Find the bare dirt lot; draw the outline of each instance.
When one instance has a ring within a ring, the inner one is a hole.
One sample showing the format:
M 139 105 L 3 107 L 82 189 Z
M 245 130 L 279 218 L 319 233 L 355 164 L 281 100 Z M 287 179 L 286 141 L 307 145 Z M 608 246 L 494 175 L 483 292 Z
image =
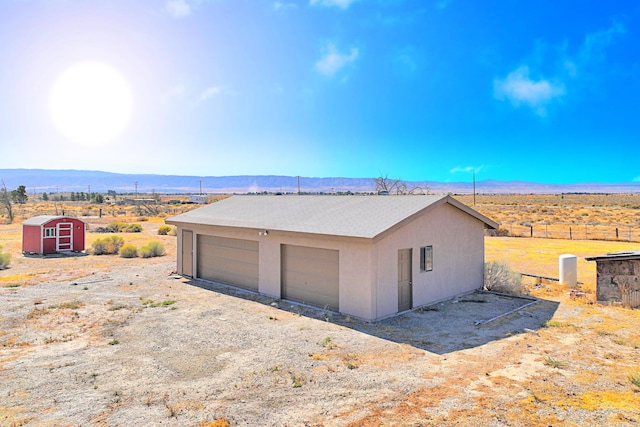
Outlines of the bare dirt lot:
M 167 256 L 148 259 L 125 259 L 114 256 L 84 256 L 48 259 L 23 257 L 16 249 L 19 224 L 0 228 L 0 243 L 13 254 L 11 268 L 0 272 L 0 425 L 15 426 L 69 425 L 266 426 L 396 426 L 441 425 L 515 426 L 536 425 L 636 425 L 640 422 L 640 389 L 631 379 L 640 374 L 637 362 L 640 351 L 640 311 L 591 304 L 589 298 L 571 301 L 565 292 L 545 285 L 534 292 L 543 298 L 536 301 L 484 293 L 469 294 L 372 325 L 339 315 L 175 275 L 175 237 L 153 235 L 159 224 L 145 223 L 142 235 L 124 236 L 127 241 L 161 240 L 167 248 Z M 531 304 L 499 319 L 482 323 L 527 304 Z

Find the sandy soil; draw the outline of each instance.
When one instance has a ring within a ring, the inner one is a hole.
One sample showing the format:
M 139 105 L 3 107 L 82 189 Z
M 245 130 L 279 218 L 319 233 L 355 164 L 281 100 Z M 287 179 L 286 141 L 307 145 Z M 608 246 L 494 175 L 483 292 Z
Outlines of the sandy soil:
M 214 284 L 175 276 L 175 238 L 161 237 L 169 252 L 163 258 L 126 260 L 115 256 L 86 256 L 63 258 L 26 258 L 14 253 L 11 269 L 0 271 L 0 426 L 72 425 L 261 426 L 382 426 L 455 425 L 502 426 L 547 425 L 637 425 L 640 421 L 640 390 L 628 378 L 640 373 L 637 363 L 640 346 L 638 310 L 604 307 L 569 299 L 565 293 L 542 288 L 536 292 L 546 298 L 534 301 L 485 293 L 473 293 L 372 325 L 347 317 Z M 157 224 L 145 224 L 145 232 L 150 239 Z M 15 248 L 5 227 L 5 248 Z M 525 305 L 530 305 L 505 316 L 488 321 Z

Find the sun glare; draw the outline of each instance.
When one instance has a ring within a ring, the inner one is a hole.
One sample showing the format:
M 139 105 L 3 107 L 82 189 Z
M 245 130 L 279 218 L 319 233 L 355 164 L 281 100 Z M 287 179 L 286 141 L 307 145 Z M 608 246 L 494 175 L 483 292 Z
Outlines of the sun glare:
M 53 86 L 50 96 L 50 108 L 53 120 L 56 126 L 64 136 L 77 143 L 87 145 L 96 145 L 104 143 L 118 136 L 125 128 L 130 118 L 132 110 L 132 97 L 126 81 L 118 71 L 104 64 L 96 62 L 84 62 L 72 66 L 62 73 Z

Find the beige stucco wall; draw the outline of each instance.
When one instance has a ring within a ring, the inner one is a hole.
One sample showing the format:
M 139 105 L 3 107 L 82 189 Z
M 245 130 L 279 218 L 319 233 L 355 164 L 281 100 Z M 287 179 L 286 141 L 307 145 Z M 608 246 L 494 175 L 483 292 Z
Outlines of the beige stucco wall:
M 347 239 L 328 236 L 299 235 L 294 233 L 285 233 L 273 232 L 268 235 L 277 243 L 277 263 L 274 259 L 268 262 L 270 271 L 272 271 L 271 277 L 261 276 L 260 283 L 260 292 L 263 292 L 263 281 L 272 280 L 275 285 L 273 289 L 277 289 L 277 296 L 280 297 L 280 253 L 279 244 L 285 244 L 335 250 L 339 250 L 339 312 L 360 318 L 370 320 L 372 315 L 371 280 L 370 281 L 372 243 L 362 239 Z M 267 255 L 262 253 L 262 246 L 260 258 Z
M 307 235 L 269 230 L 269 234 L 265 236 L 258 233 L 262 230 L 229 228 L 212 226 L 180 226 L 178 232 L 178 254 L 182 254 L 181 229 L 193 230 L 194 265 L 193 270 L 197 276 L 197 234 L 204 234 L 259 241 L 259 292 L 277 298 L 281 296 L 281 257 L 280 245 L 285 244 L 339 250 L 339 312 L 366 320 L 377 320 L 396 314 L 398 305 L 397 265 L 398 249 L 412 248 L 413 307 L 418 307 L 462 293 L 482 287 L 484 266 L 484 223 L 446 203 L 435 207 L 431 211 L 375 242 L 368 239 L 340 238 L 332 236 Z M 432 245 L 434 249 L 434 269 L 429 272 L 420 272 L 420 247 Z M 182 260 L 178 255 L 178 271 L 182 272 Z
M 277 298 L 281 298 L 281 253 L 280 248 L 282 244 L 304 246 L 335 250 L 339 250 L 339 312 L 368 320 L 373 320 L 373 311 L 371 281 L 371 272 L 373 268 L 372 243 L 363 239 L 354 239 L 334 238 L 327 236 L 302 235 L 270 230 L 268 235 L 259 235 L 260 230 L 246 229 L 235 229 L 222 227 L 193 225 L 189 227 L 179 227 L 178 234 L 178 254 L 182 254 L 182 230 L 193 230 L 194 263 L 193 270 L 197 276 L 196 262 L 197 258 L 197 235 L 202 234 L 258 241 L 259 245 L 259 292 L 263 294 Z M 178 255 L 177 270 L 180 274 L 184 271 L 182 266 L 183 260 Z
M 484 223 L 448 204 L 443 204 L 434 208 L 428 215 L 424 215 L 381 240 L 376 246 L 377 260 L 377 280 L 374 285 L 377 290 L 377 304 L 375 308 L 375 318 L 379 319 L 395 314 L 398 307 L 397 264 L 398 250 L 412 248 L 413 307 L 418 307 L 482 287 L 484 278 Z M 420 247 L 433 245 L 433 271 L 420 272 Z

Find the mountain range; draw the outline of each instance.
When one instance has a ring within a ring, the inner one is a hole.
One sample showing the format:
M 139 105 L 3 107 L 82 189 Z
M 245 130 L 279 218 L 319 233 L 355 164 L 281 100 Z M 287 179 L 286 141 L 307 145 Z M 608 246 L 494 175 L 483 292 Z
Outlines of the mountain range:
M 9 190 L 16 188 L 20 185 L 27 186 L 27 193 L 58 192 L 93 192 L 106 193 L 109 189 L 121 193 L 145 192 L 170 193 L 189 193 L 196 194 L 277 192 L 289 193 L 301 191 L 306 193 L 361 192 L 373 192 L 375 188 L 373 178 L 357 178 L 331 177 L 325 178 L 266 175 L 212 176 L 194 176 L 147 174 L 124 174 L 99 171 L 73 170 L 24 169 L 0 169 L 0 178 Z M 548 194 L 571 193 L 640 193 L 640 183 L 588 183 L 550 184 L 520 181 L 508 181 L 482 180 L 475 183 L 476 194 Z M 417 192 L 440 194 L 450 193 L 457 194 L 473 194 L 475 184 L 467 182 L 405 181 L 408 188 L 416 188 Z

